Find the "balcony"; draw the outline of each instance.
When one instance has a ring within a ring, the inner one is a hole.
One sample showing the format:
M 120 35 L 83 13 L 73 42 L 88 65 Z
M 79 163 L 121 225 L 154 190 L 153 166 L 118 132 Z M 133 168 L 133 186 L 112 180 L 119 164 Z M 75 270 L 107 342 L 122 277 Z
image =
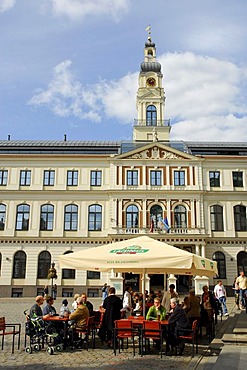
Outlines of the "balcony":
M 137 126 L 158 127 L 169 127 L 170 125 L 170 119 L 164 120 L 156 120 L 152 119 L 148 120 L 142 120 L 134 119 L 134 127 Z
M 170 234 L 175 235 L 205 235 L 205 229 L 203 228 L 180 228 L 172 227 L 169 229 L 169 233 L 165 230 L 162 230 L 158 228 L 154 228 L 152 234 L 157 235 Z M 112 230 L 113 230 L 113 234 L 127 234 L 146 235 L 150 235 L 150 227 L 137 228 L 117 227 L 113 227 Z

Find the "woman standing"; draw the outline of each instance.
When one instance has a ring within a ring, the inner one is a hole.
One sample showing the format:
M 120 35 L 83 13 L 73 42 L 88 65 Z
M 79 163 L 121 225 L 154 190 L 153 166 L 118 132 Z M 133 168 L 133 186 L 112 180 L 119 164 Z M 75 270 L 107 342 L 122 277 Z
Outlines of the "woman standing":
M 132 290 L 130 286 L 126 286 L 124 295 L 123 300 L 123 309 L 125 312 L 125 317 L 127 318 L 132 315 L 132 301 L 131 290 Z

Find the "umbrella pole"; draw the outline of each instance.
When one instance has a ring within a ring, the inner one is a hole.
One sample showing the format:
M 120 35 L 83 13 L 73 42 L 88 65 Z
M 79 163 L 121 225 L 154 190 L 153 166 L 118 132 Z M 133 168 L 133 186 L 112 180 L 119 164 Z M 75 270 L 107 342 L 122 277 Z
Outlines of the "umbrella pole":
M 143 299 L 143 315 L 145 319 L 145 312 L 146 302 L 145 287 L 145 269 L 143 269 L 142 282 Z

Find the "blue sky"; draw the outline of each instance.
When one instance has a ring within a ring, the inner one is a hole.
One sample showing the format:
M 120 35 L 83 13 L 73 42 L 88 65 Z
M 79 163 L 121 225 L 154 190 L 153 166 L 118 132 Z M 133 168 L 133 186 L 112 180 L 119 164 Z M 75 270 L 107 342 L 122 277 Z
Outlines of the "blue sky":
M 170 118 L 172 123 L 171 140 L 247 141 L 247 2 L 243 0 L 56 0 L 0 0 L 0 140 L 5 140 L 9 134 L 13 140 L 62 140 L 65 132 L 69 140 L 130 140 L 132 136 L 132 127 L 136 114 L 136 98 L 138 75 L 143 56 L 144 45 L 147 38 L 146 26 L 150 24 L 152 29 L 152 39 L 156 44 L 158 61 L 162 64 L 163 84 L 166 95 L 165 119 Z

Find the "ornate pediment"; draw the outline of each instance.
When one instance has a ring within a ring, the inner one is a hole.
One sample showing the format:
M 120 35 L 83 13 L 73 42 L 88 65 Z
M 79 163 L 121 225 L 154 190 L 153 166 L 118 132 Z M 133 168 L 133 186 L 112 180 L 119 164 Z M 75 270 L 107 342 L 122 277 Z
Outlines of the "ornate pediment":
M 135 153 L 132 155 L 125 158 L 131 159 L 129 158 L 138 159 L 163 159 L 167 160 L 172 159 L 170 160 L 177 159 L 184 159 L 184 157 L 164 149 L 157 146 L 154 146 L 154 147 Z

